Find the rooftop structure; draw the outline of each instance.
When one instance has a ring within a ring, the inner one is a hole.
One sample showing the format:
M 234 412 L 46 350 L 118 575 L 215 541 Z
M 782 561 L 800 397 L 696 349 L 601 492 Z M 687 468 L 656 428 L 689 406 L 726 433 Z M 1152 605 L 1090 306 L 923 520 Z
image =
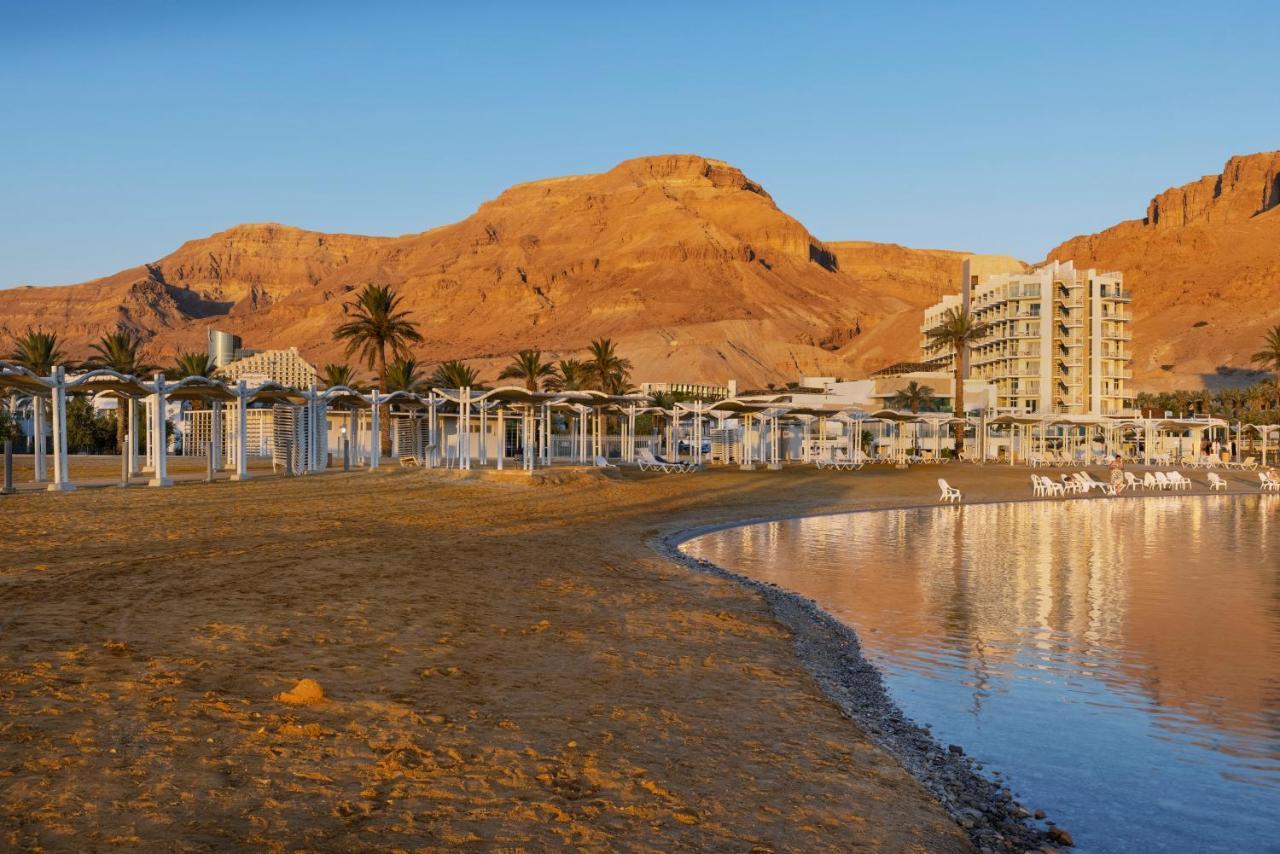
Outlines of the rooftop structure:
M 236 354 L 242 347 L 242 341 L 240 337 L 230 333 L 210 328 L 207 334 L 207 354 L 218 368 L 223 368 L 241 356 Z

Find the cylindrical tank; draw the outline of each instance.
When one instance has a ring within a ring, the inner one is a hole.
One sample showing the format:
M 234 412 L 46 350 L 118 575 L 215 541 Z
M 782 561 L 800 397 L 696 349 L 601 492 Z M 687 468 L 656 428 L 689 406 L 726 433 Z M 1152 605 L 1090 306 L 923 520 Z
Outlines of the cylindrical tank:
M 241 341 L 239 337 L 226 332 L 210 329 L 208 333 L 208 344 L 207 353 L 220 369 L 234 360 L 236 350 L 241 347 Z

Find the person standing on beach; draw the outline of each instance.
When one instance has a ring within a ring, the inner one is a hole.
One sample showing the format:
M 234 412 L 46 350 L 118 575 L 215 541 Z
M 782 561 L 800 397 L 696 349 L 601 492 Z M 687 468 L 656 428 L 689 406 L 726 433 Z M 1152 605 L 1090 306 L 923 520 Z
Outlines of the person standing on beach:
M 1111 484 L 1117 494 L 1123 491 L 1126 484 L 1124 474 L 1124 463 L 1122 457 L 1116 453 L 1109 467 Z

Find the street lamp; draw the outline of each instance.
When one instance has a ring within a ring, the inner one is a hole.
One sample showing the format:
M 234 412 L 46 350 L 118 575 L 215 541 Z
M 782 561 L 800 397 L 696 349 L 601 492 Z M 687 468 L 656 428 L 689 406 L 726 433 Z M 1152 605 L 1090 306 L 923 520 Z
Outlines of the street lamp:
M 349 448 L 346 424 L 340 426 L 340 433 L 342 442 L 343 462 L 343 472 L 349 471 Z

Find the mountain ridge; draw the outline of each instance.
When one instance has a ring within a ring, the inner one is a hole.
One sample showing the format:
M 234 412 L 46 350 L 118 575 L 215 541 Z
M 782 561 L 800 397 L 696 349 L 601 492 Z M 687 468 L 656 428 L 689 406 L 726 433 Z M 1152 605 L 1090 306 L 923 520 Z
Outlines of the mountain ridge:
M 518 348 L 537 347 L 556 357 L 579 354 L 594 337 L 613 337 L 636 366 L 636 380 L 721 382 L 732 377 L 747 385 L 788 382 L 800 374 L 855 376 L 918 355 L 920 310 L 958 287 L 963 252 L 851 240 L 822 241 L 778 206 L 764 187 L 724 160 L 685 154 L 634 158 L 603 172 L 513 184 L 460 221 L 397 237 L 321 232 L 278 223 L 244 223 L 184 243 L 162 258 L 80 284 L 0 290 L 0 337 L 34 325 L 59 330 L 72 357 L 84 357 L 95 337 L 121 326 L 142 335 L 155 359 L 204 346 L 204 331 L 212 325 L 241 335 L 250 347 L 296 347 L 317 364 L 345 359 L 332 337 L 352 291 L 367 282 L 390 284 L 401 292 L 427 340 L 414 353 L 427 364 L 450 358 L 472 359 L 487 377 Z M 1124 273 L 1134 296 L 1137 384 L 1154 388 L 1223 384 L 1249 376 L 1218 372 L 1219 364 L 1240 370 L 1267 323 L 1277 322 L 1274 296 L 1280 291 L 1280 151 L 1229 158 L 1222 171 L 1154 195 L 1144 217 L 1069 239 L 1045 257 Z M 1211 310 L 1228 299 L 1245 307 L 1234 315 Z

